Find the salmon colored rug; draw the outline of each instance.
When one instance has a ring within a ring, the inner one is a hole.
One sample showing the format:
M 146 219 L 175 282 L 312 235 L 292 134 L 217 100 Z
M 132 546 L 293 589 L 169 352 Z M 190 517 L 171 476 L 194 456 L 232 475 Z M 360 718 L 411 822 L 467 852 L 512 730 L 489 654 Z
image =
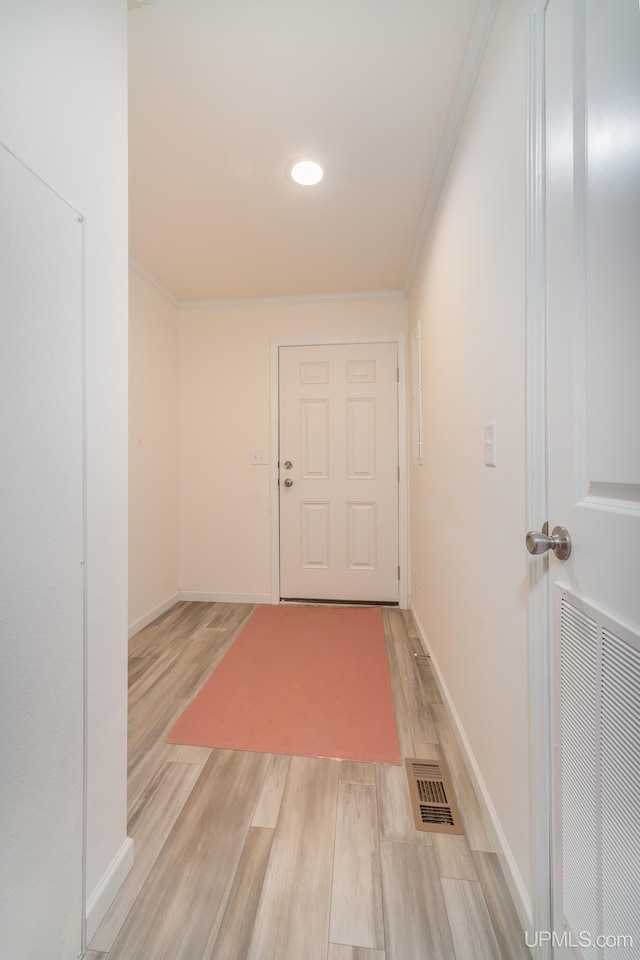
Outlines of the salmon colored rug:
M 259 606 L 231 648 L 172 729 L 166 742 L 261 752 L 389 764 L 401 764 L 381 612 L 379 608 L 365 607 Z

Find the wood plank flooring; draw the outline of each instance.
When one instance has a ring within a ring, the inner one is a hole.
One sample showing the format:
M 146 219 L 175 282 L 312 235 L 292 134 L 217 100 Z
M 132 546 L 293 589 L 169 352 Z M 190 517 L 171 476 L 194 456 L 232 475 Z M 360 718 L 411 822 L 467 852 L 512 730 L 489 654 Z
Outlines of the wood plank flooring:
M 419 832 L 414 828 L 404 767 L 400 767 L 170 745 L 163 741 L 170 727 L 230 647 L 255 607 L 245 604 L 180 602 L 135 636 L 130 643 L 129 835 L 135 840 L 135 865 L 89 946 L 86 960 L 451 960 L 525 960 L 530 957 L 439 691 L 409 613 L 385 608 L 383 614 L 402 755 L 444 758 L 448 765 L 465 827 L 465 837 Z

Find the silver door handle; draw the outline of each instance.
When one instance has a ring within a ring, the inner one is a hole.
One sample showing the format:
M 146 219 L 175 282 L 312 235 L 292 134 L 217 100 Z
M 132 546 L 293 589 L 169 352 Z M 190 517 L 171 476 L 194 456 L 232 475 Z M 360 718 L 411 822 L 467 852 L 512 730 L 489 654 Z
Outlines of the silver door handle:
M 552 531 L 551 536 L 535 531 L 529 531 L 526 535 L 526 547 L 530 554 L 535 555 L 542 555 L 551 549 L 559 560 L 566 560 L 570 556 L 572 547 L 570 535 L 564 527 L 560 526 L 556 526 Z
M 284 481 L 284 486 L 287 487 L 291 487 L 293 484 L 293 480 L 290 478 L 286 478 Z

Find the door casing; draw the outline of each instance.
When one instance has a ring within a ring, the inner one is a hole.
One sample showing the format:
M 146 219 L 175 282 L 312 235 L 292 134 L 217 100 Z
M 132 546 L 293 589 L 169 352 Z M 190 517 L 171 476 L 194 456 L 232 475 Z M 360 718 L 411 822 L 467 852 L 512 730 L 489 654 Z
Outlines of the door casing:
M 545 21 L 549 0 L 534 0 L 529 17 L 529 55 L 527 175 L 527 309 L 526 361 L 527 457 L 527 530 L 540 530 L 548 520 L 547 449 L 546 275 L 545 150 Z M 532 794 L 531 815 L 532 897 L 532 931 L 552 931 L 552 879 L 551 834 L 552 793 L 551 720 L 550 609 L 549 564 L 547 558 L 529 564 L 528 631 L 531 717 L 531 770 Z M 533 952 L 537 960 L 552 960 L 552 945 L 537 942 Z
M 398 542 L 398 552 L 400 568 L 399 591 L 399 606 L 406 610 L 408 598 L 408 503 L 407 395 L 406 338 L 404 334 L 322 338 L 303 337 L 294 339 L 276 339 L 271 341 L 271 407 L 270 414 L 271 426 L 270 473 L 271 497 L 271 604 L 280 604 L 280 529 L 278 475 L 279 443 L 279 348 L 287 346 L 304 346 L 363 343 L 393 342 L 397 344 L 399 376 L 398 401 L 398 450 L 400 470 L 399 489 Z

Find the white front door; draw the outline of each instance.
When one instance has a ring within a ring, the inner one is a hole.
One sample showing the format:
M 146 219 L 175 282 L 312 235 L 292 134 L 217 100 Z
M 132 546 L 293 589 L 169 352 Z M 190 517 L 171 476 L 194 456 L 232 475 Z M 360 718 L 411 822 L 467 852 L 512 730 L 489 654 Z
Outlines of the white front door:
M 550 554 L 551 657 L 553 717 L 553 789 L 554 957 L 615 958 L 640 957 L 640 820 L 637 801 L 640 778 L 640 15 L 638 0 L 549 0 L 546 15 L 546 210 L 549 526 L 564 525 L 572 538 L 572 554 L 564 563 Z
M 398 520 L 399 492 L 398 419 L 398 355 L 396 341 L 279 347 L 280 595 L 285 599 L 399 602 Z

